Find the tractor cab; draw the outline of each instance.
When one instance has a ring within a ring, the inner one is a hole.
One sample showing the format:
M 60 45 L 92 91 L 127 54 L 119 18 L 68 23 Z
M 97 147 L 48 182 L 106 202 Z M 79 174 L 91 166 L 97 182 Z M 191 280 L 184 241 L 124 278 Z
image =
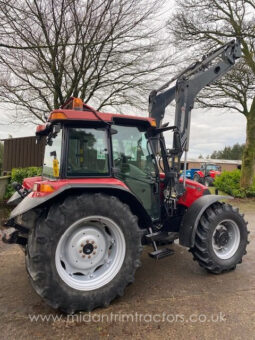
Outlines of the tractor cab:
M 204 173 L 205 177 L 206 176 L 210 175 L 211 177 L 215 177 L 215 176 L 220 174 L 221 170 L 220 166 L 217 165 L 213 163 L 203 163 L 201 166 L 200 170 Z
M 101 113 L 88 106 L 77 98 L 72 98 L 59 110 L 54 110 L 50 115 L 47 123 L 44 128 L 40 126 L 36 129 L 38 138 L 42 136 L 46 137 L 46 143 L 43 168 L 41 181 L 52 187 L 52 192 L 63 184 L 76 185 L 94 182 L 106 182 L 115 179 L 120 181 L 135 197 L 151 220 L 160 223 L 168 216 L 178 214 L 178 201 L 188 207 L 198 196 L 210 192 L 200 184 L 189 186 L 185 190 L 176 161 L 176 156 L 180 150 L 178 138 L 178 132 L 174 127 L 166 125 L 160 129 L 156 128 L 154 119 L 124 115 Z M 171 149 L 166 148 L 163 132 L 167 133 L 173 131 L 175 146 Z M 45 188 L 37 180 L 34 184 L 33 189 L 38 197 L 45 194 L 40 192 L 41 188 Z
M 104 113 L 103 120 L 97 119 L 74 119 L 71 115 L 66 118 L 59 116 L 56 120 L 54 114 L 49 118 L 52 126 L 50 131 L 46 138 L 46 143 L 44 161 L 42 175 L 42 180 L 50 180 L 53 186 L 55 181 L 59 183 L 64 180 L 69 182 L 86 183 L 93 180 L 97 183 L 98 179 L 107 181 L 111 178 L 119 179 L 142 203 L 149 215 L 155 218 L 159 218 L 160 213 L 158 195 L 159 171 L 157 165 L 156 159 L 153 153 L 151 145 L 146 135 L 148 129 L 152 128 L 150 120 L 146 119 L 142 120 L 133 118 L 120 117 Z M 98 113 L 98 117 L 102 118 L 102 114 Z M 93 114 L 90 118 L 94 118 Z

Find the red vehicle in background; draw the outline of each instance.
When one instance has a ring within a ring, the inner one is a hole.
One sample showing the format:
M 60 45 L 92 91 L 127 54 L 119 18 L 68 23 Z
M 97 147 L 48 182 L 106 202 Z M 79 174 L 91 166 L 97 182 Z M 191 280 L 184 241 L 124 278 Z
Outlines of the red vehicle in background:
M 206 186 L 211 186 L 213 183 L 216 177 L 217 176 L 221 174 L 221 170 L 220 166 L 217 165 L 212 163 L 203 163 L 201 166 L 200 170 L 196 171 L 194 174 L 193 180 L 200 183 L 205 185 Z

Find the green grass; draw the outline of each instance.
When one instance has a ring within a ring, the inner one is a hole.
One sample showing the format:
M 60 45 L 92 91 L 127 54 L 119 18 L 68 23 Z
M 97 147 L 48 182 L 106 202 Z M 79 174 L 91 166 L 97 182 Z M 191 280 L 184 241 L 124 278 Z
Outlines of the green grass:
M 255 211 L 255 198 L 236 198 L 228 200 L 223 200 L 221 201 L 226 202 L 236 207 L 240 208 L 240 211 L 245 212 L 251 212 Z M 218 194 L 220 195 L 227 196 L 231 196 L 224 192 L 219 190 Z M 215 194 L 215 187 L 209 187 L 211 194 Z

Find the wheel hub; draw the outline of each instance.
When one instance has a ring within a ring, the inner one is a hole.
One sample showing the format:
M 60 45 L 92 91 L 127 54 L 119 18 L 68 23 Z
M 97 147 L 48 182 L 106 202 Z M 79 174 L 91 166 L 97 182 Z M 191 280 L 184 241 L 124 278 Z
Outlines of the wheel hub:
M 83 252 L 85 255 L 89 255 L 93 252 L 94 248 L 92 243 L 87 243 L 83 248 Z
M 220 247 L 221 247 L 225 246 L 228 242 L 230 237 L 229 238 L 229 234 L 227 230 L 217 230 L 215 236 L 215 243 Z
M 67 255 L 69 264 L 75 269 L 80 270 L 88 270 L 96 266 L 101 263 L 106 253 L 107 247 L 107 239 L 103 230 L 96 226 L 91 226 L 84 228 L 80 228 L 73 233 L 71 237 L 67 241 Z
M 216 227 L 213 234 L 212 241 L 212 245 L 214 253 L 221 259 L 225 260 L 230 258 L 235 254 L 239 247 L 241 238 L 239 228 L 235 221 L 228 219 L 221 221 Z

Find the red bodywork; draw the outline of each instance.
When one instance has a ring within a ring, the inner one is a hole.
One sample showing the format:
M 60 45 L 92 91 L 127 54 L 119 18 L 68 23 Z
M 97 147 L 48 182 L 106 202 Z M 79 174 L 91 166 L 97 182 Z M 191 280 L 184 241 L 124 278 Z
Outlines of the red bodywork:
M 35 197 L 43 197 L 48 195 L 58 190 L 64 186 L 66 186 L 74 184 L 79 184 L 83 185 L 88 184 L 88 185 L 95 184 L 98 186 L 102 185 L 114 186 L 118 186 L 127 190 L 128 190 L 128 187 L 121 181 L 115 178 L 95 178 L 73 179 L 61 179 L 55 180 L 45 179 L 41 177 L 33 177 L 29 178 L 25 178 L 23 182 L 23 186 L 27 189 L 33 189 L 34 185 L 37 184 L 38 186 L 47 184 L 54 189 L 52 192 L 47 192 L 33 191 L 27 196 L 32 198 Z
M 203 172 L 199 170 L 199 171 L 194 172 L 197 174 L 202 178 L 204 178 L 204 176 L 205 176 Z
M 216 176 L 221 174 L 221 172 L 220 171 L 210 170 L 209 173 L 210 177 L 215 178 Z
M 71 184 L 79 184 L 83 185 L 86 184 L 91 185 L 95 184 L 98 186 L 102 185 L 106 185 L 110 187 L 119 187 L 124 189 L 129 190 L 125 183 L 115 178 L 101 178 L 67 179 L 62 179 L 54 180 L 44 179 L 41 177 L 33 177 L 31 178 L 26 178 L 23 182 L 23 186 L 27 189 L 33 189 L 34 185 L 37 185 L 39 189 L 39 185 L 50 185 L 54 191 L 50 192 L 33 191 L 27 196 L 31 198 L 36 197 L 44 197 L 58 190 L 64 186 L 67 186 Z M 187 207 L 191 206 L 192 203 L 204 194 L 204 190 L 209 190 L 201 184 L 188 179 L 186 181 L 186 190 L 184 194 L 178 201 L 178 203 Z M 164 184 L 162 180 L 161 185 L 161 199 L 163 197 Z M 164 176 L 163 172 L 160 176 L 163 181 Z M 180 177 L 180 182 L 184 181 Z
M 94 111 L 85 111 L 69 110 L 60 109 L 52 111 L 52 112 L 49 119 L 51 121 L 57 120 L 58 119 L 54 119 L 51 115 L 54 113 L 62 113 L 66 116 L 66 120 L 79 121 L 83 120 L 86 121 L 100 121 L 100 118 L 105 121 L 108 122 L 113 122 L 115 118 L 116 119 L 127 119 L 143 121 L 151 125 L 151 122 L 155 120 L 154 119 L 145 117 L 128 115 L 116 114 L 108 113 L 96 112 L 97 115 L 95 115 Z
M 189 179 L 186 179 L 186 190 L 183 196 L 178 200 L 178 204 L 181 204 L 187 207 L 191 206 L 197 199 L 205 194 L 205 192 L 208 192 L 208 188 L 205 186 L 199 183 Z M 179 182 L 183 182 L 183 177 L 181 177 Z
M 178 204 L 185 205 L 183 206 L 189 207 L 200 197 L 204 195 L 205 190 L 208 191 L 207 187 L 199 183 L 189 179 L 186 179 L 186 189 L 184 195 L 178 200 Z M 163 180 L 161 183 L 161 198 L 163 198 L 164 182 L 163 184 Z M 161 180 L 165 179 L 165 174 L 160 172 L 160 176 Z M 183 177 L 180 177 L 180 182 L 183 182 Z
M 208 175 L 212 178 L 215 178 L 216 176 L 221 174 L 221 172 L 219 171 L 214 170 L 210 170 Z M 200 171 L 196 171 L 197 174 L 202 178 L 206 177 L 205 176 L 204 172 Z

